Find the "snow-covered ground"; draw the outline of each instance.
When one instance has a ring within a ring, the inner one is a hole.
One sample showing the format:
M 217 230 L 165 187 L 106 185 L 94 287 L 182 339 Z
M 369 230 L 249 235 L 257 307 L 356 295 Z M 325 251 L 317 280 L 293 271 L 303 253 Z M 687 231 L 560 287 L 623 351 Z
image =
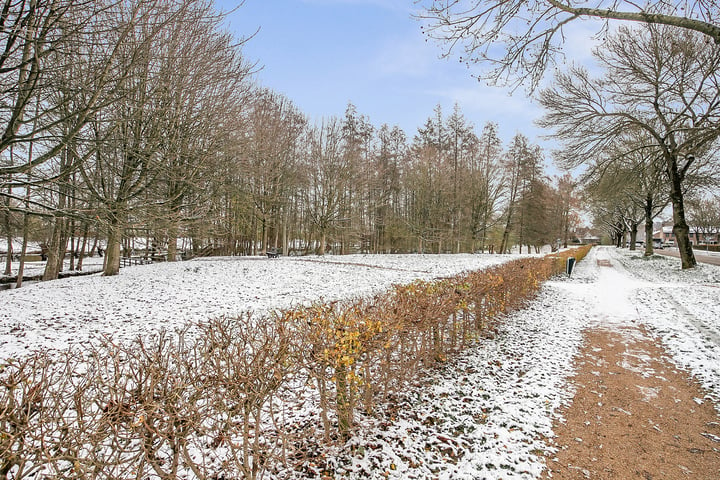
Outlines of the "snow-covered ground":
M 567 379 L 573 374 L 573 359 L 581 347 L 584 329 L 596 326 L 644 325 L 662 340 L 673 362 L 686 367 L 708 390 L 709 396 L 716 404 L 720 396 L 720 267 L 702 265 L 690 272 L 681 271 L 678 259 L 656 256 L 644 260 L 641 253 L 600 246 L 575 267 L 572 277 L 557 277 L 546 283 L 527 308 L 505 317 L 494 335 L 426 375 L 373 418 L 358 418 L 357 432 L 347 445 L 328 450 L 304 470 L 279 473 L 301 479 L 322 469 L 347 478 L 537 479 L 545 463 L 544 451 L 552 451 L 552 425 L 559 407 L 573 398 Z M 473 255 L 443 256 L 432 255 L 376 256 L 353 255 L 348 257 L 259 259 L 255 258 L 230 258 L 130 267 L 114 278 L 91 276 L 34 285 L 0 293 L 0 359 L 40 347 L 62 347 L 83 342 L 101 333 L 127 339 L 160 328 L 250 309 L 265 310 L 325 299 L 370 295 L 394 284 L 446 276 L 508 260 L 507 256 Z M 314 416 L 311 406 L 297 409 L 299 416 Z
M 128 340 L 161 329 L 173 329 L 187 323 L 204 321 L 208 318 L 237 315 L 244 311 L 262 312 L 320 300 L 331 300 L 369 295 L 386 290 L 393 284 L 409 283 L 417 278 L 428 279 L 450 276 L 463 271 L 480 269 L 520 257 L 516 255 L 356 255 L 316 257 L 284 257 L 277 259 L 254 257 L 201 258 L 185 262 L 161 263 L 123 268 L 117 277 L 94 275 L 30 284 L 16 290 L 0 291 L 0 359 L 22 354 L 40 347 L 60 349 L 73 345 L 82 344 L 99 335 L 112 335 L 117 341 Z
M 633 302 L 640 320 L 650 327 L 668 349 L 675 363 L 691 371 L 704 387 L 710 391 L 716 404 L 720 401 L 720 267 L 701 263 L 690 271 L 681 271 L 679 259 L 660 256 L 644 258 L 641 253 L 625 253 L 617 257 L 619 261 L 618 271 L 627 275 L 632 274 L 638 280 L 634 280 Z
M 103 256 L 83 257 L 83 267 L 82 271 L 70 271 L 70 260 L 66 258 L 64 262 L 64 267 L 63 274 L 68 275 L 75 275 L 100 272 L 103 267 Z M 26 261 L 24 267 L 23 278 L 34 277 L 38 277 L 42 275 L 45 269 L 46 261 Z M 19 269 L 19 262 L 12 262 L 11 276 L 0 275 L 0 279 L 12 278 L 12 283 L 2 283 L 7 286 L 14 285 Z M 5 264 L 3 259 L 0 268 L 4 268 Z M 77 258 L 74 263 L 77 264 Z

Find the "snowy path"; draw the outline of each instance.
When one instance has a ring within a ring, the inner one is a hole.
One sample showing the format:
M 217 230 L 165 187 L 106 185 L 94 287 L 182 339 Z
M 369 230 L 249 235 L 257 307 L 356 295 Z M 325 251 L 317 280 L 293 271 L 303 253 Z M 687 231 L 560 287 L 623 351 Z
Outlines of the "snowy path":
M 668 364 L 666 351 L 642 328 L 624 327 L 616 329 L 597 328 L 586 331 L 586 344 L 577 362 L 579 372 L 572 380 L 577 390 L 570 406 L 562 411 L 566 421 L 555 426 L 557 452 L 549 458 L 543 480 L 626 479 L 635 478 L 675 480 L 679 478 L 692 478 L 696 480 L 717 480 L 720 469 L 720 452 L 714 439 L 720 432 L 718 413 L 711 403 L 703 400 L 703 393 L 695 383 L 688 381 L 687 372 Z
M 574 396 L 574 387 L 567 380 L 575 374 L 574 361 L 583 345 L 585 332 L 599 328 L 628 335 L 644 326 L 662 338 L 676 365 L 689 367 L 716 401 L 720 396 L 720 360 L 712 335 L 703 334 L 693 324 L 707 325 L 707 329 L 717 329 L 720 316 L 715 315 L 720 268 L 705 266 L 692 273 L 680 271 L 679 262 L 659 257 L 648 260 L 636 259 L 634 253 L 601 247 L 594 249 L 577 267 L 571 278 L 559 277 L 545 284 L 536 300 L 525 309 L 511 315 L 504 320 L 496 337 L 480 344 L 431 375 L 427 382 L 408 392 L 399 399 L 400 409 L 394 421 L 366 422 L 354 444 L 364 446 L 361 454 L 339 456 L 337 473 L 355 478 L 530 479 L 539 478 L 545 466 L 545 452 L 554 452 L 552 424 Z M 669 291 L 680 293 L 668 301 Z
M 585 261 L 580 276 L 584 276 L 593 283 L 589 289 L 570 282 L 550 283 L 551 287 L 560 287 L 564 283 L 576 293 L 576 300 L 583 301 L 595 320 L 587 326 L 615 327 L 644 325 L 652 331 L 669 350 L 674 363 L 689 370 L 716 399 L 720 399 L 720 266 L 700 265 L 692 271 L 681 271 L 678 260 L 657 256 L 645 259 L 640 252 L 631 252 L 610 247 L 599 247 L 594 249 Z M 610 267 L 598 265 L 609 263 Z
M 577 392 L 568 408 L 562 409 L 566 419 L 556 429 L 560 435 L 554 440 L 558 448 L 542 478 L 566 480 L 581 478 L 689 478 L 715 480 L 720 469 L 720 450 L 717 446 L 719 401 L 718 382 L 718 317 L 711 311 L 697 309 L 715 296 L 718 286 L 699 283 L 711 269 L 700 270 L 690 286 L 677 280 L 688 272 L 658 278 L 658 272 L 637 271 L 633 262 L 654 262 L 610 249 L 595 249 L 595 258 L 600 266 L 594 295 L 586 298 L 601 316 L 585 333 L 585 345 L 582 356 L 576 360 L 578 371 L 573 380 Z M 678 368 L 686 366 L 710 390 L 702 390 L 688 379 L 688 370 Z M 688 345 L 699 348 L 694 352 Z

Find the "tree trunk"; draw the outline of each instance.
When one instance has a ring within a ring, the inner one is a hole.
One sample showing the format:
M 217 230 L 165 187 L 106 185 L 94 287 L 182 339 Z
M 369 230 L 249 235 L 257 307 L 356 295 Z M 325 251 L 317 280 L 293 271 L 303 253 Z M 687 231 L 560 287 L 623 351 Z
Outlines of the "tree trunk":
M 509 237 L 512 223 L 512 209 L 509 209 L 505 226 L 502 237 L 501 245 L 500 246 L 499 253 L 503 254 L 508 253 L 509 247 Z
M 324 229 L 321 234 L 319 249 L 319 255 L 323 256 L 325 255 L 326 247 L 326 233 Z
M 653 229 L 652 206 L 653 204 L 651 195 L 647 195 L 644 207 L 645 219 L 645 251 L 644 256 L 652 256 L 654 252 L 653 247 Z
M 88 236 L 89 230 L 89 226 L 88 222 L 84 221 L 83 224 L 83 233 L 82 242 L 79 251 L 79 255 L 77 265 L 76 267 L 78 271 L 82 271 L 84 256 L 85 258 Z
M 113 276 L 119 274 L 120 266 L 121 227 L 117 219 L 114 219 L 108 227 L 108 235 L 106 251 L 104 262 L 103 276 Z
M 21 288 L 23 281 L 25 261 L 25 256 L 27 251 L 29 220 L 29 216 L 26 211 L 24 215 L 23 226 L 23 237 L 19 263 L 18 274 L 16 284 L 16 288 Z
M 177 247 L 178 227 L 176 219 L 172 218 L 168 227 L 168 234 L 167 257 L 167 262 L 174 262 L 178 260 L 177 255 Z
M 48 252 L 46 265 L 42 280 L 44 281 L 57 279 L 63 268 L 65 254 L 67 249 L 67 231 L 69 226 L 64 217 L 64 213 L 69 201 L 68 197 L 69 191 L 69 186 L 61 182 L 58 191 L 57 213 L 54 217 L 54 225 L 52 235 L 48 247 Z M 60 158 L 60 172 L 63 176 L 70 173 L 71 164 L 67 147 Z
M 636 250 L 637 233 L 638 229 L 638 225 L 634 220 L 631 225 L 630 232 L 630 241 L 629 250 L 634 251 Z
M 4 225 L 7 237 L 7 255 L 5 265 L 4 275 L 11 275 L 12 271 L 12 244 L 13 236 L 11 231 L 10 220 L 10 198 L 8 195 L 5 199 L 6 206 L 5 215 L 3 215 Z M 8 192 L 12 194 L 12 189 L 8 186 Z
M 75 225 L 74 219 L 71 219 L 69 223 L 70 254 L 69 265 L 69 270 L 74 272 L 75 268 L 75 256 L 77 253 Z
M 12 242 L 13 238 L 8 229 L 7 242 L 8 247 L 7 249 L 7 253 L 4 272 L 4 275 L 11 275 L 12 271 L 12 255 L 13 251 L 12 248 Z
M 262 247 L 259 255 L 265 255 L 268 250 L 268 232 L 267 221 L 265 217 L 261 221 L 261 243 Z
M 697 264 L 692 248 L 689 236 L 689 227 L 685 220 L 684 203 L 684 198 L 681 186 L 682 178 L 677 165 L 677 158 L 674 156 L 670 158 L 668 170 L 671 182 L 671 188 L 670 197 L 673 208 L 673 231 L 678 248 L 681 260 L 682 269 L 694 268 Z
M 64 231 L 66 222 L 62 217 L 56 216 L 51 238 L 48 247 L 46 266 L 41 280 L 45 281 L 57 279 L 63 263 L 67 245 L 67 239 Z

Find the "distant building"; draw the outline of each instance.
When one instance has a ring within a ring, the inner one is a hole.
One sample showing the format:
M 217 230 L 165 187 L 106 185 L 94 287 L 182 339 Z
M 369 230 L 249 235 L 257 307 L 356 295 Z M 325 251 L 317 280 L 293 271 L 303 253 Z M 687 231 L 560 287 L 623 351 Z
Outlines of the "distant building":
M 601 241 L 600 237 L 593 235 L 585 235 L 580 239 L 582 244 L 598 245 Z
M 718 227 L 705 228 L 690 226 L 690 241 L 696 245 L 713 245 L 718 244 L 720 237 L 720 228 Z M 663 245 L 674 245 L 676 242 L 672 224 L 664 223 L 661 228 L 653 233 L 653 239 L 655 240 L 659 239 Z

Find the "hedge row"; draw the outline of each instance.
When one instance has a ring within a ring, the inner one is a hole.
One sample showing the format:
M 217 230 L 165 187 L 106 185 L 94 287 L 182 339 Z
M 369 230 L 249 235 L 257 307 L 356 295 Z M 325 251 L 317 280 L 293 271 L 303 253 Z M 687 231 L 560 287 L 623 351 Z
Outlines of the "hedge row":
M 106 339 L 87 351 L 44 352 L 0 366 L 0 479 L 41 478 L 126 479 L 131 478 L 196 479 L 257 478 L 269 471 L 300 469 L 308 462 L 294 447 L 313 424 L 320 424 L 326 441 L 349 437 L 357 408 L 371 414 L 378 405 L 417 377 L 420 371 L 475 343 L 504 312 L 522 306 L 547 278 L 564 271 L 567 256 L 583 257 L 590 248 L 582 248 L 548 257 L 517 260 L 488 269 L 430 282 L 413 282 L 369 299 L 317 304 L 262 316 L 244 315 L 186 327 L 182 332 L 164 333 L 150 340 L 138 339 L 128 345 L 117 345 Z M 303 424 L 291 410 L 301 410 L 302 401 L 315 406 L 304 411 L 319 415 Z
M 303 365 L 308 366 L 320 393 L 321 414 L 325 433 L 330 431 L 328 409 L 334 410 L 338 435 L 345 438 L 350 434 L 354 409 L 361 408 L 371 414 L 375 405 L 401 389 L 424 369 L 473 344 L 501 314 L 520 307 L 534 296 L 543 281 L 565 271 L 567 258 L 571 256 L 579 261 L 590 250 L 588 246 L 541 258 L 519 259 L 490 268 L 435 281 L 419 281 L 395 288 L 370 300 L 358 300 L 325 304 L 285 312 L 279 316 L 280 323 L 292 326 L 288 329 L 299 333 L 304 349 Z

